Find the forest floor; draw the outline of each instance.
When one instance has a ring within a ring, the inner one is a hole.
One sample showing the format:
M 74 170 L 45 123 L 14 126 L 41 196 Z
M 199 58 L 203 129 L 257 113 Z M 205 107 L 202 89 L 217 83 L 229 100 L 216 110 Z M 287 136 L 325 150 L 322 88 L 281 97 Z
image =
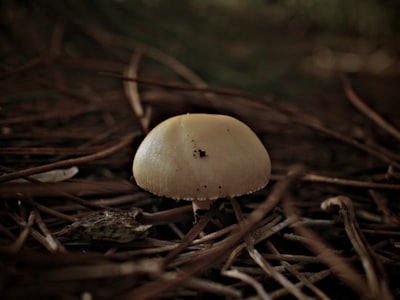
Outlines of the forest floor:
M 400 261 L 400 118 L 399 61 L 395 51 L 380 50 L 364 56 L 321 49 L 305 55 L 310 38 L 302 39 L 297 31 L 296 50 L 285 41 L 269 49 L 266 61 L 253 57 L 253 65 L 241 65 L 251 54 L 264 52 L 259 39 L 248 37 L 248 48 L 231 38 L 228 48 L 223 49 L 216 33 L 208 40 L 213 53 L 202 53 L 200 38 L 193 36 L 193 57 L 183 55 L 191 42 L 181 23 L 169 29 L 186 41 L 181 44 L 168 40 L 169 48 L 160 46 L 163 41 L 146 32 L 136 40 L 94 24 L 93 15 L 78 10 L 75 16 L 60 18 L 51 15 L 61 12 L 53 7 L 38 11 L 28 6 L 5 6 L 2 24 L 5 32 L 0 71 L 0 299 L 70 299 L 201 299 L 211 295 L 229 299 L 394 299 L 400 297 L 398 282 Z M 265 189 L 249 195 L 217 201 L 213 207 L 196 221 L 189 203 L 158 197 L 140 189 L 132 178 L 132 161 L 138 146 L 148 131 L 163 120 L 173 115 L 197 112 L 227 114 L 240 119 L 253 129 L 267 148 L 272 162 L 271 180 Z M 140 22 L 150 22 L 149 7 L 143 4 Z M 211 25 L 223 30 L 228 26 L 210 18 Z M 216 64 L 227 51 L 223 67 Z M 182 54 L 184 63 L 171 53 Z M 228 30 L 227 39 L 235 34 Z M 292 67 L 295 59 L 302 62 Z M 270 73 L 263 68 L 271 65 Z M 44 14 L 47 21 L 39 22 Z

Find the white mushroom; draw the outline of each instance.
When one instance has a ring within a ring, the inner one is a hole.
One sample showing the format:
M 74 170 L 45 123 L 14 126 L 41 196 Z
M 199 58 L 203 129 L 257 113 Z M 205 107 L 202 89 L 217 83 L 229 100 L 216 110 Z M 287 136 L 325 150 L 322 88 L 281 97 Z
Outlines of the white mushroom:
M 210 114 L 187 114 L 176 116 L 166 120 L 155 127 L 145 138 L 137 150 L 133 163 L 133 174 L 138 186 L 154 194 L 178 200 L 192 200 L 194 212 L 198 209 L 208 209 L 214 200 L 218 198 L 238 196 L 254 192 L 265 187 L 269 180 L 271 169 L 270 160 L 267 150 L 253 131 L 242 122 L 230 116 Z

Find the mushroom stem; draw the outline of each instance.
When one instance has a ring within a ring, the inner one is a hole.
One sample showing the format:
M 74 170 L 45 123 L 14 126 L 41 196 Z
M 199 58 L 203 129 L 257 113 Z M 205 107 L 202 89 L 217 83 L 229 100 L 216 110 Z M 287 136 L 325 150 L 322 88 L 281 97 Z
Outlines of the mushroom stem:
M 214 201 L 215 200 L 193 200 L 192 202 L 193 212 L 195 216 L 199 215 L 197 213 L 198 210 L 209 210 Z

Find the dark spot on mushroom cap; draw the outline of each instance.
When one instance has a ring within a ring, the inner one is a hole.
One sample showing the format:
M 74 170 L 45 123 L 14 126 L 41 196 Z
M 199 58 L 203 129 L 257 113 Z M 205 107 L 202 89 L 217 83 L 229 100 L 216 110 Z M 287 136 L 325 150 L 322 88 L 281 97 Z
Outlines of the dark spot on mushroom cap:
M 196 149 L 198 150 L 193 150 L 193 157 L 196 158 L 198 157 L 201 158 L 207 157 L 207 155 L 206 151 L 205 151 L 201 149 Z
M 199 156 L 202 157 L 200 158 L 205 157 L 207 156 L 206 151 L 199 149 L 198 148 Z

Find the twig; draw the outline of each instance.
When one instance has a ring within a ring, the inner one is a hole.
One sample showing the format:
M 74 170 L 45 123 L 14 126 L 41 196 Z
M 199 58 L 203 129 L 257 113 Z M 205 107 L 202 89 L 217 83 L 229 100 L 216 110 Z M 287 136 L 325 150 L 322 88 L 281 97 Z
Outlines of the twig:
M 45 197 L 45 196 L 58 197 L 62 196 L 67 197 L 73 201 L 78 202 L 66 195 L 66 193 L 73 197 L 83 200 L 84 199 L 71 195 L 76 193 L 82 195 L 87 195 L 103 197 L 105 193 L 112 194 L 123 194 L 134 193 L 138 191 L 137 187 L 127 180 L 105 179 L 77 179 L 64 182 L 48 184 L 44 183 L 33 184 L 31 183 L 14 183 L 0 184 L 0 193 L 1 195 L 0 200 L 3 200 L 6 196 L 13 198 L 18 195 L 25 195 Z M 87 207 L 98 208 L 106 206 L 106 204 L 102 205 L 101 201 L 87 201 L 90 206 L 88 206 L 82 203 L 82 205 Z
M 0 233 L 2 234 L 10 240 L 15 240 L 16 238 L 16 237 L 11 231 L 11 230 L 4 225 L 2 224 L 0 224 Z
M 388 207 L 386 199 L 378 192 L 372 189 L 369 189 L 368 191 L 378 208 L 383 214 L 385 218 L 384 220 L 388 222 L 391 222 L 400 225 L 400 217 L 390 210 L 390 208 Z
M 5 73 L 0 75 L 0 80 L 2 80 L 15 75 L 23 74 L 28 71 L 41 65 L 44 61 L 44 57 L 43 56 L 39 56 L 33 58 L 24 64 L 18 67 L 11 68 L 7 66 L 3 65 L 0 65 L 0 69 L 7 72 Z
M 184 249 L 189 245 L 192 243 L 192 242 L 206 226 L 210 220 L 213 215 L 215 214 L 215 210 L 218 209 L 221 204 L 221 202 L 219 201 L 215 201 L 210 210 L 200 218 L 200 220 L 195 224 L 181 241 L 178 247 L 173 250 L 166 256 L 164 260 L 164 264 L 166 265 L 170 262 Z
M 129 261 L 120 263 L 113 263 L 109 262 L 105 263 L 100 263 L 93 265 L 76 266 L 44 269 L 40 269 L 39 273 L 31 277 L 33 283 L 47 282 L 45 283 L 75 280 L 83 280 L 99 278 L 109 278 L 117 276 L 130 276 L 136 274 L 146 274 L 152 276 L 160 273 L 161 269 L 160 261 L 155 259 L 142 259 L 133 262 Z
M 61 112 L 59 108 L 53 110 L 55 111 L 48 110 L 40 114 L 18 116 L 10 118 L 3 118 L 0 121 L 0 125 L 24 124 L 28 124 L 26 123 L 41 121 L 58 119 L 62 117 L 69 117 L 71 118 L 79 116 L 88 111 L 89 108 L 81 106 L 71 106 L 68 111 L 62 110 Z
M 304 238 L 304 241 L 315 254 L 320 258 L 321 262 L 330 267 L 333 273 L 335 274 L 344 282 L 354 290 L 361 295 L 369 296 L 365 290 L 366 283 L 363 277 L 358 274 L 348 263 L 339 256 L 321 240 L 319 236 L 299 222 L 293 224 L 293 228 Z M 287 216 L 301 221 L 300 217 L 296 211 L 294 201 L 290 197 L 286 197 L 283 204 L 284 210 Z
M 190 92 L 198 92 L 226 96 L 242 97 L 248 100 L 252 100 L 257 102 L 261 104 L 265 104 L 265 100 L 263 97 L 241 91 L 223 88 L 217 88 L 209 87 L 206 85 L 192 85 L 178 82 L 174 81 L 158 81 L 149 79 L 141 78 L 126 76 L 106 71 L 102 71 L 98 73 L 100 75 L 123 80 L 126 81 L 130 81 L 146 85 L 160 87 L 167 89 L 171 89 L 176 90 Z
M 88 103 L 91 103 L 93 99 L 94 98 L 90 97 L 83 93 L 77 92 L 76 91 L 57 83 L 51 82 L 51 81 L 31 74 L 22 72 L 22 76 L 23 76 L 29 79 L 35 83 L 46 88 L 54 89 L 68 96 L 72 96 L 73 98 L 82 100 Z M 16 73 L 14 72 L 19 73 L 19 70 L 15 70 L 15 69 L 8 66 L 0 65 L 0 70 L 4 70 L 11 74 Z
M 50 231 L 49 231 L 38 210 L 34 210 L 36 217 L 35 221 L 45 237 L 48 241 L 49 245 L 53 247 L 54 248 L 54 252 L 66 253 L 67 251 L 65 248 L 57 238 L 52 235 Z
M 247 249 L 250 256 L 263 270 L 275 280 L 288 290 L 291 294 L 295 296 L 296 298 L 306 300 L 308 297 L 283 275 L 275 270 L 262 256 L 254 247 L 254 243 L 248 234 L 244 237 Z M 241 211 L 240 207 L 235 198 L 231 198 L 231 203 L 237 220 L 238 220 L 239 224 L 243 224 L 243 215 Z
M 148 196 L 148 192 L 143 192 L 135 191 L 137 192 L 130 193 L 125 195 L 108 198 L 102 198 L 97 200 L 89 201 L 93 204 L 98 204 L 110 207 L 127 204 L 131 203 L 135 203 L 135 205 L 140 207 L 142 204 L 139 200 L 144 200 L 147 204 Z M 71 211 L 81 210 L 83 208 L 82 205 L 73 203 L 69 203 L 65 204 L 56 205 L 52 206 L 52 209 L 62 212 Z M 149 199 L 149 203 L 151 203 L 151 199 Z
M 343 86 L 344 84 L 344 90 L 347 97 L 350 102 L 363 113 L 367 116 L 379 126 L 398 140 L 400 141 L 400 131 L 392 125 L 390 124 L 381 116 L 366 104 L 356 93 L 351 85 L 349 80 L 344 76 L 342 76 Z
M 263 253 L 262 255 L 265 259 L 270 260 L 282 261 L 291 262 L 313 263 L 319 263 L 320 261 L 318 257 L 307 255 L 303 255 L 283 254 L 277 254 Z
M 252 277 L 236 269 L 232 269 L 234 270 L 226 270 L 222 271 L 222 274 L 228 277 L 234 278 L 242 281 L 253 287 L 257 293 L 260 298 L 264 300 L 268 300 L 272 299 L 265 290 L 262 284 Z
M 140 132 L 135 132 L 135 133 L 128 135 L 115 145 L 103 150 L 96 153 L 76 158 L 73 158 L 52 163 L 40 166 L 22 170 L 6 174 L 0 176 L 0 183 L 14 179 L 31 175 L 48 171 L 59 168 L 63 168 L 81 164 L 105 157 L 116 152 L 130 144 L 139 133 Z
M 153 213 L 143 212 L 140 222 L 143 224 L 157 225 L 170 223 L 180 221 L 191 218 L 193 218 L 193 210 L 192 205 L 187 205 L 171 209 Z
M 54 253 L 54 247 L 49 242 L 41 233 L 36 230 L 32 228 L 31 227 L 29 232 L 34 239 L 35 239 L 47 249 L 50 253 Z M 27 226 L 27 222 L 19 216 L 13 212 L 9 212 L 10 215 L 19 226 Z M 29 220 L 28 218 L 28 222 L 29 224 Z
M 300 282 L 295 286 L 299 287 L 303 285 L 307 287 L 317 295 L 320 299 L 327 300 L 330 298 L 320 289 L 313 284 L 309 279 L 294 268 L 291 264 L 286 261 L 281 261 L 281 265 L 293 275 L 298 278 Z M 282 256 L 281 255 L 277 249 L 272 243 L 271 241 L 267 241 L 267 245 L 273 254 L 280 256 Z
M 222 295 L 226 297 L 240 298 L 241 300 L 242 296 L 240 291 L 236 289 L 210 280 L 194 277 L 190 277 L 185 281 L 184 286 L 193 289 L 203 291 L 217 295 Z M 167 279 L 173 279 L 180 273 L 176 272 L 169 272 L 164 274 L 163 273 L 163 277 Z
M 138 90 L 137 83 L 133 81 L 123 81 L 124 85 L 125 93 L 128 98 L 132 108 L 135 114 L 138 118 L 140 122 L 143 133 L 147 133 L 149 129 L 149 115 L 151 111 L 151 107 L 150 106 L 144 109 L 142 104 L 140 98 Z M 141 58 L 143 54 L 143 50 L 141 47 L 137 47 L 136 51 L 133 54 L 129 65 L 126 69 L 124 73 L 127 77 L 132 77 L 136 78 L 138 75 L 138 69 Z
M 131 124 L 131 118 L 130 116 L 123 119 L 121 120 L 107 130 L 103 131 L 94 137 L 92 136 L 90 140 L 86 142 L 79 145 L 76 149 L 83 149 L 100 142 L 101 141 L 111 137 L 119 132 L 123 132 L 125 128 Z
M 285 228 L 290 225 L 290 221 L 286 219 L 282 222 L 278 223 L 281 218 L 277 217 L 272 219 L 269 223 L 261 227 L 254 230 L 250 233 L 250 237 L 252 241 L 252 243 L 256 244 L 279 232 Z M 246 248 L 246 243 L 244 242 L 240 244 L 234 249 L 233 248 L 232 254 L 228 260 L 233 260 L 236 254 L 240 253 L 242 250 Z M 226 270 L 228 265 L 232 264 L 232 261 L 228 262 L 225 265 Z
M 140 255 L 159 254 L 168 251 L 172 251 L 180 245 L 177 243 L 173 243 L 171 242 L 166 245 L 156 246 L 151 247 L 143 249 L 133 250 L 115 253 L 116 254 L 111 254 L 111 257 L 121 259 L 128 259 Z M 215 232 L 206 235 L 198 239 L 194 239 L 189 246 L 200 245 L 210 241 L 218 238 L 228 233 L 238 229 L 237 223 L 232 225 L 224 228 Z M 192 214 L 192 206 L 190 206 L 191 212 Z
M 78 218 L 59 212 L 53 209 L 43 205 L 29 198 L 25 198 L 27 199 L 21 199 L 21 201 L 27 203 L 31 205 L 40 211 L 59 218 L 63 220 L 66 220 L 72 222 L 78 221 Z
M 32 211 L 29 216 L 28 218 L 28 222 L 25 222 L 18 224 L 22 227 L 24 227 L 17 239 L 9 246 L 0 246 L 1 251 L 15 255 L 21 250 L 24 245 L 26 240 L 28 237 L 36 218 L 36 214 Z
M 132 39 L 124 38 L 113 34 L 104 30 L 100 30 L 100 29 L 94 26 L 87 23 L 83 23 L 77 20 L 72 20 L 85 31 L 102 44 L 119 45 L 125 47 L 129 49 L 133 49 L 140 46 L 146 53 L 150 57 L 162 63 L 166 66 L 173 70 L 194 85 L 199 87 L 206 86 L 206 83 L 198 76 L 186 66 L 173 57 L 158 49 Z
M 381 183 L 347 179 L 334 177 L 330 177 L 311 173 L 306 173 L 300 180 L 306 182 L 319 183 L 323 183 L 335 185 L 353 187 L 370 189 L 393 190 L 400 190 L 400 184 Z M 284 177 L 283 175 L 273 174 L 271 177 L 272 180 L 280 180 Z
M 183 239 L 185 236 L 185 234 L 181 231 L 183 230 L 180 230 L 178 226 L 177 226 L 173 223 L 169 223 L 168 226 L 172 231 L 179 239 Z
M 351 199 L 345 196 L 336 196 L 338 197 L 329 198 L 321 203 L 321 209 L 326 211 L 331 210 L 333 206 L 338 206 L 340 210 L 340 213 L 344 220 L 345 229 L 350 240 L 355 250 L 359 255 L 367 277 L 370 295 L 371 298 L 376 299 L 393 299 L 393 295 L 391 293 L 386 280 L 386 272 L 379 260 L 374 253 L 359 229 L 358 224 L 356 220 L 354 208 Z
M 312 283 L 320 281 L 324 279 L 332 274 L 332 271 L 328 269 L 329 270 L 324 270 L 313 274 L 308 277 L 308 281 Z M 287 295 L 289 293 L 288 292 L 285 288 L 281 288 L 270 293 L 270 294 L 274 299 L 282 297 Z M 302 282 L 299 282 L 295 284 L 298 286 L 302 285 Z M 321 297 L 321 299 L 329 299 L 329 297 L 327 298 Z M 293 269 L 294 269 L 293 265 L 292 268 Z
M 394 157 L 394 155 L 390 155 L 385 151 L 379 151 L 378 146 L 372 147 L 372 146 L 361 143 L 356 140 L 341 133 L 325 126 L 318 122 L 310 122 L 300 119 L 295 121 L 296 122 L 307 127 L 311 128 L 324 134 L 331 137 L 350 145 L 367 153 L 372 156 L 377 158 L 388 164 L 400 169 L 400 163 L 397 162 L 398 156 Z
M 267 224 L 261 227 L 256 229 L 252 232 L 251 231 L 250 236 L 255 244 L 256 244 L 266 239 L 275 234 L 276 234 L 289 226 L 293 223 L 293 220 L 287 219 L 285 219 L 279 223 L 277 222 L 281 220 L 281 216 L 277 217 L 272 220 Z
M 84 207 L 91 209 L 95 208 L 96 209 L 110 209 L 102 203 L 95 203 L 82 199 L 78 197 L 65 192 L 61 191 L 56 188 L 51 184 L 41 181 L 37 179 L 33 176 L 26 176 L 25 179 L 39 186 L 44 189 L 45 188 L 48 190 L 54 191 L 55 194 L 61 195 L 66 197 L 72 201 Z M 77 221 L 76 217 L 72 217 L 42 205 L 33 200 L 29 198 L 19 198 L 23 201 L 32 205 L 38 209 L 49 214 L 72 222 Z M 0 166 L 0 170 L 11 172 L 16 172 L 9 168 Z M 43 174 L 42 172 L 38 175 Z

